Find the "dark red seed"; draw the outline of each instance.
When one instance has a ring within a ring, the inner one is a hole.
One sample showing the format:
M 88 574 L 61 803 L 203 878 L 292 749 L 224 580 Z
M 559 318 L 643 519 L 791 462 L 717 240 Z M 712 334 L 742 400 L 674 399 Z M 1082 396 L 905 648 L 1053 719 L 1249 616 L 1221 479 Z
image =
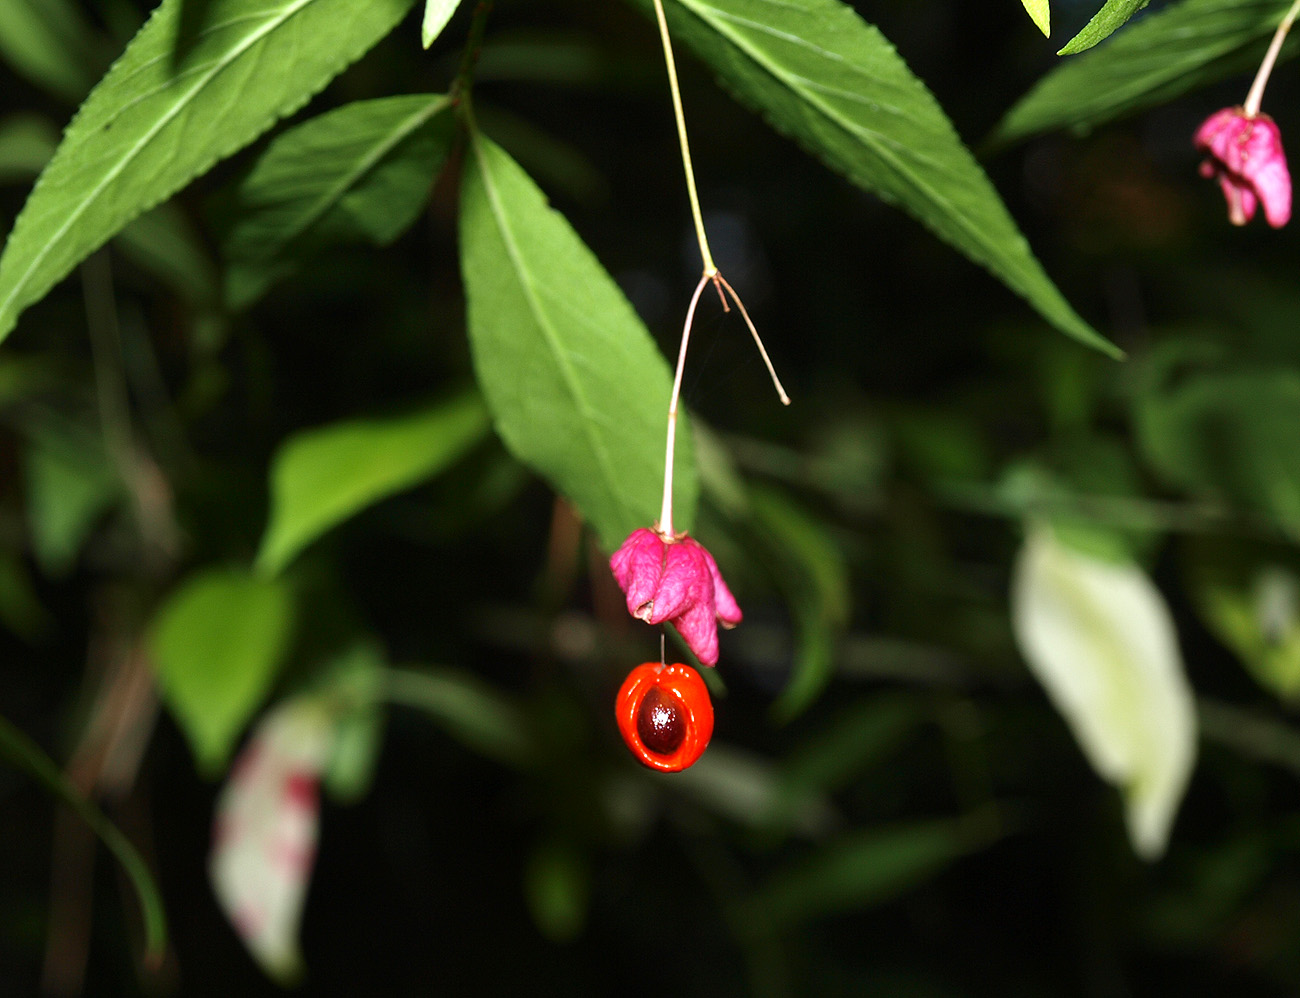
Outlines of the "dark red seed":
M 682 743 L 686 734 L 686 723 L 681 706 L 672 696 L 666 695 L 657 687 L 651 687 L 646 694 L 637 713 L 637 733 L 646 748 L 659 755 L 671 755 Z

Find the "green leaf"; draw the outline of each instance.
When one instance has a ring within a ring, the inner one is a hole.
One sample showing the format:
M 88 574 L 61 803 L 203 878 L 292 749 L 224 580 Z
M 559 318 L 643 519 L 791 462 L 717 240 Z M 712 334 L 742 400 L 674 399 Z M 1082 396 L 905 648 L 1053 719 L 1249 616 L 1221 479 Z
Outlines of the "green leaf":
M 102 438 L 86 427 L 51 419 L 32 425 L 30 442 L 24 454 L 27 488 L 27 513 L 36 560 L 47 575 L 62 576 L 71 569 L 87 539 L 98 522 L 124 495 L 121 480 L 105 453 Z
M 218 300 L 215 290 L 217 283 L 216 269 L 191 224 L 174 202 L 166 202 L 146 212 L 124 227 L 115 239 L 115 247 L 134 263 L 158 277 L 193 303 L 214 307 Z M 35 115 L 13 115 L 0 122 L 0 183 L 27 181 L 38 175 L 48 162 L 58 146 L 58 130 L 43 117 Z
M 182 9 L 192 12 L 193 3 L 165 0 L 86 100 L 29 197 L 0 258 L 0 339 L 9 333 L 23 309 L 42 298 L 73 267 L 140 213 L 160 202 L 270 127 L 278 117 L 292 112 L 391 29 L 414 0 L 212 0 L 202 5 L 203 21 L 182 32 Z
M 1149 3 L 1149 0 L 1106 0 L 1103 6 L 1084 28 L 1056 54 L 1063 56 L 1077 54 L 1096 45 L 1109 36 Z
M 558 212 L 549 209 L 541 192 L 504 152 L 480 134 L 472 136 L 463 188 L 461 247 L 471 345 L 477 375 L 502 439 L 517 458 L 547 478 L 594 525 L 606 550 L 614 550 L 633 529 L 656 521 L 662 489 L 664 435 L 671 384 L 667 364 L 619 289 Z M 674 528 L 689 529 L 697 490 L 690 430 L 678 424 Z
M 1261 686 L 1289 704 L 1300 700 L 1300 573 L 1293 553 L 1285 547 L 1255 550 L 1234 539 L 1232 543 L 1203 540 L 1191 547 L 1187 589 L 1207 627 L 1224 645 L 1233 651 Z
M 377 706 L 345 712 L 338 720 L 330 759 L 324 777 L 324 786 L 331 799 L 336 803 L 345 804 L 355 803 L 365 797 L 372 783 L 382 744 L 385 715 Z
M 1035 24 L 1045 37 L 1050 37 L 1050 7 L 1049 0 L 1022 0 L 1023 6 Z
M 167 938 L 167 919 L 161 893 L 144 859 L 122 832 L 77 787 L 58 767 L 55 762 L 21 731 L 0 716 L 0 755 L 30 774 L 77 814 L 104 844 L 123 868 L 140 903 L 145 929 L 145 963 L 159 965 L 165 954 Z
M 333 801 L 343 804 L 354 803 L 363 798 L 370 788 L 382 746 L 385 716 L 385 707 L 375 702 L 374 691 L 382 682 L 382 672 L 386 668 L 384 655 L 377 646 L 368 642 L 360 642 L 347 649 L 326 665 L 327 678 L 321 686 L 322 699 L 328 702 L 336 716 L 331 752 L 323 778 L 323 785 Z
M 49 160 L 58 142 L 58 130 L 44 117 L 31 114 L 17 114 L 6 117 L 0 124 L 0 183 L 26 182 L 37 175 Z
M 66 0 L 3 0 L 0 4 L 0 52 L 11 67 L 32 82 L 58 96 L 73 101 L 81 99 L 89 89 L 98 72 L 94 34 L 76 6 Z
M 755 929 L 775 935 L 807 921 L 827 915 L 868 908 L 892 900 L 900 894 L 939 873 L 946 866 L 981 845 L 986 835 L 977 833 L 973 824 L 958 818 L 912 823 L 889 828 L 855 831 L 817 849 L 806 858 L 778 871 L 743 904 L 741 915 Z
M 517 704 L 480 679 L 464 672 L 444 667 L 435 669 L 391 669 L 384 672 L 378 681 L 376 697 L 422 711 L 458 741 L 475 752 L 508 765 L 527 768 L 541 761 L 524 713 Z
M 452 464 L 487 433 L 488 416 L 477 393 L 466 393 L 400 417 L 346 421 L 301 433 L 287 441 L 275 455 L 271 472 L 272 514 L 255 563 L 259 572 L 272 576 L 283 570 L 301 550 L 325 532 L 379 500 L 413 486 Z
M 881 693 L 846 705 L 812 731 L 807 739 L 794 747 L 781 763 L 781 782 L 786 794 L 797 794 L 840 790 L 861 773 L 879 764 L 906 738 L 917 730 L 926 718 L 922 703 L 916 695 L 908 693 Z
M 1122 526 L 1106 517 L 1106 510 L 1129 508 L 1140 518 L 1145 484 L 1126 440 L 1114 439 L 1099 431 L 1068 436 L 1043 451 L 1043 458 L 1025 458 L 1012 462 L 1002 473 L 997 490 L 1011 511 L 1048 522 L 1056 535 L 1074 549 L 1110 561 L 1145 561 L 1159 545 L 1163 532 L 1156 526 L 1141 525 L 1136 518 Z
M 856 184 L 902 206 L 943 239 L 994 274 L 1064 333 L 1115 357 L 1121 353 L 1078 316 L 1044 272 L 986 175 L 961 141 L 938 103 L 878 30 L 837 0 L 673 0 L 669 7 L 673 32 L 693 47 L 744 102 L 756 107 L 777 130 L 788 134 Z
M 827 803 L 829 794 L 845 788 L 867 771 L 882 764 L 927 718 L 918 697 L 906 693 L 884 694 L 851 703 L 814 727 L 805 739 L 792 746 L 775 771 L 767 775 L 766 793 L 757 799 L 739 801 L 747 810 L 746 819 L 781 838 L 793 831 L 823 832 L 838 819 Z M 703 766 L 718 750 L 714 745 L 691 773 Z
M 426 0 L 421 27 L 421 39 L 423 48 L 428 49 L 441 33 L 458 7 L 460 0 Z
M 1185 0 L 1149 15 L 1104 46 L 1068 61 L 1045 76 L 1007 112 L 990 139 L 996 143 L 1008 143 L 1055 128 L 1070 127 L 1082 133 L 1128 113 L 1166 102 L 1209 83 L 1249 70 L 1259 63 L 1265 45 L 1289 5 L 1289 0 Z M 1293 56 L 1300 45 L 1300 36 L 1285 45 L 1282 58 Z
M 847 624 L 849 613 L 849 580 L 843 552 L 821 524 L 777 491 L 750 487 L 749 505 L 758 533 L 770 546 L 778 564 L 776 581 L 791 605 L 797 634 L 797 651 L 790 679 L 771 709 L 780 721 L 789 721 L 812 704 L 833 675 L 835 647 Z
M 1193 373 L 1171 387 L 1151 391 L 1139 401 L 1136 438 L 1148 462 L 1167 482 L 1200 497 L 1231 502 L 1241 509 L 1262 511 L 1275 520 L 1292 538 L 1300 538 L 1300 467 L 1294 458 L 1300 451 L 1300 374 L 1291 369 Z
M 189 740 L 200 770 L 209 775 L 217 775 L 247 722 L 268 693 L 288 645 L 292 626 L 292 602 L 286 589 L 276 581 L 256 578 L 242 571 L 210 570 L 192 576 L 175 591 L 156 614 L 148 636 L 148 646 L 163 698 Z
M 415 222 L 450 148 L 453 132 L 448 99 L 441 95 L 406 95 L 351 103 L 306 121 L 274 138 L 236 193 L 236 222 L 224 242 L 223 254 L 228 263 L 226 299 L 233 309 L 245 307 L 305 258 L 333 244 L 366 241 L 385 246 Z

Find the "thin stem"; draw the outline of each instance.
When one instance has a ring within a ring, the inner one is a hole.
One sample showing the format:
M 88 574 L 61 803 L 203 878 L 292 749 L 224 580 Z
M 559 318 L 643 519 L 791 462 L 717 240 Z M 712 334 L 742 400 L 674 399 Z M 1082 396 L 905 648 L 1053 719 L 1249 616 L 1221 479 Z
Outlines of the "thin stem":
M 717 273 L 705 232 L 695 181 L 684 115 L 671 43 L 662 0 L 653 0 L 665 58 L 688 193 L 693 219 L 706 277 L 711 277 Z
M 781 383 L 763 343 L 740 297 L 720 273 L 705 271 L 701 276 L 692 295 L 685 320 L 668 413 L 668 418 L 663 497 L 658 529 L 665 538 L 672 539 L 674 535 L 672 519 L 672 493 L 677 417 L 681 387 L 690 334 L 697 305 L 706 285 L 711 282 L 717 290 L 725 308 L 728 304 L 725 295 L 729 295 L 745 321 L 769 373 L 782 404 L 789 405 L 790 400 Z
M 146 449 L 138 443 L 132 423 L 131 404 L 123 358 L 123 347 L 115 300 L 112 272 L 107 251 L 100 251 L 87 258 L 81 266 L 88 334 L 90 340 L 99 415 L 105 450 L 128 491 L 140 536 L 146 545 L 147 567 L 156 572 L 165 571 L 167 558 L 175 550 L 177 536 L 171 512 L 171 489 L 163 473 Z
M 942 488 L 936 498 L 942 506 L 979 515 L 1019 520 L 1029 515 L 1060 516 L 1076 518 L 1092 524 L 1137 530 L 1158 530 L 1183 533 L 1212 533 L 1270 540 L 1281 540 L 1280 532 L 1262 518 L 1244 517 L 1208 503 L 1177 503 L 1128 497 L 1048 492 L 1024 499 L 1009 499 L 998 490 L 988 486 L 969 485 Z
M 1253 117 L 1259 114 L 1264 90 L 1281 48 L 1289 31 L 1300 12 L 1300 0 L 1296 0 L 1286 13 L 1274 34 L 1272 41 L 1253 82 L 1243 106 L 1243 110 L 1247 116 Z
M 659 532 L 668 539 L 673 539 L 672 506 L 673 476 L 677 414 L 687 349 L 695 311 L 704 288 L 716 275 L 711 275 L 706 271 L 701 277 L 692 295 L 685 320 L 668 412 L 668 417 L 663 497 L 658 527 Z
M 481 52 L 487 20 L 494 4 L 494 0 L 480 0 L 474 10 L 465 45 L 457 72 L 449 90 L 449 95 L 453 105 L 459 106 L 472 115 L 469 105 L 474 70 Z
M 711 282 L 717 292 L 724 311 L 729 311 L 728 296 L 734 301 L 751 333 L 783 404 L 788 405 L 790 400 L 779 380 L 755 326 L 738 294 L 719 273 L 712 257 L 702 217 L 693 169 L 673 50 L 662 0 L 654 0 L 654 7 L 664 54 L 692 217 L 703 264 L 703 272 L 692 295 L 685 320 L 668 413 L 663 496 L 660 516 L 657 527 L 660 534 L 670 541 L 675 537 L 672 518 L 673 478 L 677 416 L 682 380 L 690 333 L 696 308 L 705 286 Z
M 729 283 L 719 274 L 715 274 L 713 280 L 723 288 L 735 303 L 741 314 L 751 334 L 783 405 L 789 405 L 790 401 L 776 373 L 773 365 L 762 341 L 741 299 Z
M 141 908 L 145 931 L 145 964 L 154 969 L 162 963 L 167 940 L 167 921 L 161 894 L 144 859 L 118 827 L 58 769 L 57 765 L 30 738 L 4 718 L 0 718 L 0 757 L 9 761 L 32 776 L 58 797 L 83 820 L 113 854 L 131 882 Z

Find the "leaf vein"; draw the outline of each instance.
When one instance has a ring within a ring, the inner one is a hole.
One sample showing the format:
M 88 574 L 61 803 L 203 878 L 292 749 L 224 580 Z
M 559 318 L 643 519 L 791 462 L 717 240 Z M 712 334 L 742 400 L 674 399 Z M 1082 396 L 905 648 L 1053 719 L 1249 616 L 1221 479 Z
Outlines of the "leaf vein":
M 194 87 L 182 95 L 119 160 L 69 215 L 33 259 L 7 296 L 0 304 L 0 316 L 8 311 L 32 275 L 62 238 L 107 188 L 163 130 L 169 124 L 185 111 L 193 99 L 228 66 L 232 64 L 249 49 L 316 0 L 296 0 L 284 9 L 280 18 L 266 23 L 264 28 L 251 33 L 228 53 L 226 58 L 212 63 L 216 68 L 198 81 Z
M 611 499 L 618 505 L 624 505 L 616 491 L 607 486 L 616 480 L 616 471 L 611 456 L 593 429 L 598 421 L 598 415 L 583 391 L 568 356 L 560 347 L 555 331 L 526 267 L 516 239 L 508 223 L 507 215 L 502 206 L 480 145 L 475 141 L 474 149 L 485 192 L 513 265 L 535 317 L 573 399 L 582 416 L 582 427 L 599 465 Z
M 682 6 L 694 9 L 698 17 L 707 22 L 711 19 L 700 10 L 706 10 L 718 15 L 714 29 L 729 41 L 759 69 L 784 86 L 813 110 L 818 111 L 830 124 L 856 136 L 894 169 L 899 176 L 906 178 L 917 192 L 945 210 L 949 220 L 965 232 L 974 244 L 983 248 L 987 259 L 992 259 L 994 246 L 989 241 L 984 228 L 975 224 L 957 204 L 907 169 L 905 164 L 893 151 L 885 136 L 845 118 L 823 100 L 796 85 L 802 78 L 780 66 L 773 60 L 763 61 L 742 34 L 726 25 L 728 21 L 752 28 L 756 31 L 789 40 L 809 50 L 842 63 L 844 59 L 798 37 L 688 0 L 681 0 Z M 1015 269 L 1023 275 L 1023 268 L 1018 262 Z
M 312 205 L 304 209 L 298 220 L 285 226 L 282 244 L 286 245 L 316 224 L 323 216 L 340 202 L 345 192 L 354 186 L 397 146 L 408 138 L 420 127 L 449 105 L 448 98 L 440 97 L 412 114 L 400 123 L 379 143 L 371 147 L 355 163 L 350 170 L 320 194 Z

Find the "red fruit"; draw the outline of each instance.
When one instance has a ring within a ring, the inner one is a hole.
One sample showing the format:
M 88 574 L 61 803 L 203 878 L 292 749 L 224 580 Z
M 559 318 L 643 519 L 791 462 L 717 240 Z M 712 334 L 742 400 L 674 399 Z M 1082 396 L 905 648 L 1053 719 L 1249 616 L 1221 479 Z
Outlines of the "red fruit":
M 642 764 L 659 771 L 676 772 L 689 767 L 699 759 L 710 741 L 714 722 L 711 700 L 705 683 L 694 669 L 684 664 L 665 665 L 658 662 L 649 662 L 634 668 L 624 682 L 616 698 L 615 713 L 620 733 L 631 751 Z

